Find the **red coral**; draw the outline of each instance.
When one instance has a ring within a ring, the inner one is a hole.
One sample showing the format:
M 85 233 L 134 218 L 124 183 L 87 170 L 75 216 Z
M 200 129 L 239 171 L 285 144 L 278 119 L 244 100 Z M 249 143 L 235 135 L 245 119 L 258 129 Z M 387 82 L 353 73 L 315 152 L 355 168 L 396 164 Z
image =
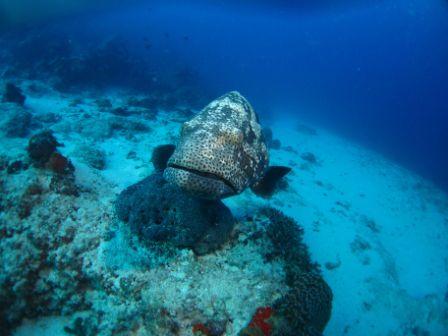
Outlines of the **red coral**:
M 47 168 L 58 174 L 67 174 L 71 172 L 73 172 L 74 168 L 70 160 L 61 154 L 57 152 L 54 152 L 50 157 L 47 163 Z
M 249 327 L 256 329 L 259 329 L 263 334 L 263 336 L 271 336 L 272 326 L 267 320 L 272 316 L 273 310 L 271 307 L 261 307 L 257 309 L 257 310 L 250 323 L 249 322 Z
M 202 335 L 207 336 L 211 336 L 211 332 L 210 331 L 205 325 L 201 323 L 198 323 L 193 325 L 192 330 L 193 334 L 200 332 Z

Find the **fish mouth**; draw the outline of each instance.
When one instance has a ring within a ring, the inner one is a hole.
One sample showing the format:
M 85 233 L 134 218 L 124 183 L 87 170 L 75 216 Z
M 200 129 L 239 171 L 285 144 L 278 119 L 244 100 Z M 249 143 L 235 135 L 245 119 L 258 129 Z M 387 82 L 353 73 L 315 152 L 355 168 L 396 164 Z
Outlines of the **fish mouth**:
M 192 174 L 206 178 L 216 180 L 221 182 L 231 189 L 236 195 L 238 193 L 237 189 L 231 182 L 219 175 L 215 173 L 207 172 L 202 171 L 197 169 L 191 168 L 176 164 L 168 164 L 167 167 L 170 168 L 181 170 L 185 171 Z

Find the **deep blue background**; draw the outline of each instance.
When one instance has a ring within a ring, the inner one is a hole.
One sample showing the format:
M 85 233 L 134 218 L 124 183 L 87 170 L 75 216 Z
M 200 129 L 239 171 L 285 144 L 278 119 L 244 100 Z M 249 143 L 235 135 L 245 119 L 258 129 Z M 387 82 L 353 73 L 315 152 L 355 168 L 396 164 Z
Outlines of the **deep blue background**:
M 448 4 L 447 0 L 351 1 L 339 1 L 337 5 L 331 5 L 332 1 L 264 1 L 246 1 L 244 6 L 238 1 L 163 1 L 101 9 L 79 16 L 64 19 L 63 28 L 73 37 L 90 40 L 101 36 L 119 34 L 133 47 L 133 51 L 142 55 L 162 68 L 170 68 L 186 62 L 199 73 L 204 84 L 204 89 L 218 95 L 230 90 L 238 90 L 247 96 L 264 118 L 289 118 L 293 115 L 325 125 L 345 136 L 355 139 L 432 179 L 448 190 Z M 143 38 L 150 41 L 151 49 L 144 49 Z

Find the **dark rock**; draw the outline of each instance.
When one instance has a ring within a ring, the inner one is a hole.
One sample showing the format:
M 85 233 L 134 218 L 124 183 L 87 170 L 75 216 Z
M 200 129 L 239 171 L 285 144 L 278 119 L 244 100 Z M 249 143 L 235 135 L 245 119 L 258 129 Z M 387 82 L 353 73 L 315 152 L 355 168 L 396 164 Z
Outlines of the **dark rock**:
M 28 135 L 32 120 L 32 114 L 27 111 L 21 108 L 19 109 L 12 112 L 14 112 L 6 122 L 4 126 L 5 133 L 7 137 L 24 137 Z
M 12 83 L 6 83 L 5 87 L 5 91 L 3 95 L 3 101 L 15 103 L 20 105 L 23 106 L 25 101 L 26 97 L 22 92 L 21 89 Z
M 184 193 L 178 188 L 167 183 L 163 178 L 162 174 L 158 173 L 150 176 L 123 191 L 119 196 L 116 203 L 116 211 L 119 218 L 129 224 L 133 232 L 137 234 L 142 241 L 147 243 L 158 242 L 168 242 L 178 247 L 185 248 L 192 248 L 196 254 L 201 255 L 212 252 L 229 240 L 234 226 L 234 219 L 229 209 L 220 201 L 210 201 L 198 199 Z
M 307 153 L 303 153 L 301 156 L 302 159 L 312 164 L 316 164 L 317 163 L 317 159 L 315 155 L 314 154 L 310 152 L 305 152 Z
M 17 160 L 10 163 L 7 168 L 7 173 L 10 174 L 14 174 L 22 170 L 26 170 L 28 167 L 28 165 L 24 163 L 24 162 L 20 160 Z
M 57 147 L 60 145 L 55 138 L 51 130 L 46 130 L 32 136 L 29 142 L 27 149 L 29 156 L 37 166 L 42 166 L 50 159 L 51 155 L 55 152 Z

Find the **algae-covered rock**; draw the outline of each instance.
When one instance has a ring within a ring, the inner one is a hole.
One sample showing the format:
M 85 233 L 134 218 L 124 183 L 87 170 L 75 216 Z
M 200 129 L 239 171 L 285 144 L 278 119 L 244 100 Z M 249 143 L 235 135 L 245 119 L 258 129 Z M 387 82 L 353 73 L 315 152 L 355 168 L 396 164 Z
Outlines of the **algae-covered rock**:
M 178 247 L 192 248 L 199 256 L 213 251 L 229 240 L 234 224 L 234 219 L 229 209 L 221 201 L 211 201 L 199 199 L 184 193 L 178 188 L 167 183 L 163 178 L 162 174 L 154 174 L 125 190 L 119 195 L 116 205 L 116 210 L 119 218 L 130 224 L 131 228 L 143 242 L 168 242 Z

